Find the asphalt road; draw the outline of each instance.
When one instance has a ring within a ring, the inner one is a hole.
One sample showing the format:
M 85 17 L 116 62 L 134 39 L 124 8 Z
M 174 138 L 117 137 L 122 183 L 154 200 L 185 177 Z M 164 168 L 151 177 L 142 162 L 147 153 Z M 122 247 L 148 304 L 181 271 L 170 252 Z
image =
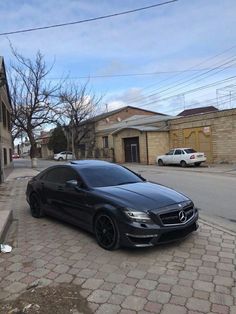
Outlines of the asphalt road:
M 175 189 L 185 194 L 191 198 L 199 209 L 202 217 L 219 224 L 232 230 L 236 231 L 236 175 L 229 175 L 228 173 L 220 172 L 209 172 L 208 169 L 192 168 L 168 167 L 149 166 L 137 165 L 129 165 L 127 166 L 144 176 L 148 180 L 162 184 Z M 63 164 L 63 162 L 44 160 L 39 159 L 37 169 L 40 171 L 54 164 Z M 16 167 L 30 167 L 31 163 L 29 159 L 20 159 L 14 161 Z

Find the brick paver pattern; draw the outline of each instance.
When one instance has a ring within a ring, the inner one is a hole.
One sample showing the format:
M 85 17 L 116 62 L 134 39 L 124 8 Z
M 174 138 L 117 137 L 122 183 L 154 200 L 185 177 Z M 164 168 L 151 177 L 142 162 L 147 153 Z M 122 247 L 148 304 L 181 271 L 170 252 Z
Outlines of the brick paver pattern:
M 98 246 L 93 236 L 79 229 L 50 218 L 36 219 L 31 217 L 28 205 L 25 200 L 25 190 L 27 179 L 19 178 L 18 180 L 12 179 L 4 185 L 5 190 L 9 190 L 9 199 L 1 203 L 14 209 L 14 221 L 12 225 L 6 242 L 13 244 L 13 251 L 9 254 L 0 253 L 0 300 L 15 298 L 24 291 L 33 283 L 39 281 L 41 285 L 47 285 L 65 283 L 71 283 L 80 285 L 84 295 L 95 313 L 169 313 L 173 314 L 184 313 L 236 313 L 235 263 L 236 264 L 235 252 L 236 236 L 232 233 L 218 229 L 213 226 L 202 222 L 198 231 L 193 234 L 182 242 L 146 249 L 122 249 L 112 252 L 104 250 Z

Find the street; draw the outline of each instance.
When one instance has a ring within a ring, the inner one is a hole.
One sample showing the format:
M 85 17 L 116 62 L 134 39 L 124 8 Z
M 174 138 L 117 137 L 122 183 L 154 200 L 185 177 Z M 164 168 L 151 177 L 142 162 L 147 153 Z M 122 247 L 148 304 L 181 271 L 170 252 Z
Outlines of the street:
M 140 165 L 141 164 L 128 164 L 126 166 L 140 174 L 148 180 L 162 184 L 175 189 L 180 192 L 187 195 L 194 201 L 195 205 L 199 208 L 202 218 L 207 217 L 207 220 L 210 220 L 226 227 L 231 230 L 236 230 L 236 192 L 236 171 L 231 171 L 231 176 L 223 167 L 221 171 L 216 172 L 215 168 L 208 170 L 210 169 L 204 167 L 196 168 L 164 167 Z M 52 165 L 64 163 L 51 160 L 46 160 L 38 159 L 38 165 L 37 169 L 40 171 Z M 14 161 L 15 167 L 31 167 L 30 159 L 20 159 Z

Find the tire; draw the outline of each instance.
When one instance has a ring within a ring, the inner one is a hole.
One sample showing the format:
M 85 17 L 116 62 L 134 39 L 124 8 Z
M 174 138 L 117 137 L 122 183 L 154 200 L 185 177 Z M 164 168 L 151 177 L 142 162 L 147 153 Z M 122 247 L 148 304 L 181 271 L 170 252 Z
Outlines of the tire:
M 201 162 L 196 162 L 194 165 L 197 167 L 199 167 L 201 164 Z
M 39 197 L 36 193 L 32 193 L 30 196 L 29 202 L 30 206 L 31 214 L 34 218 L 40 218 L 44 216 L 44 213 L 41 207 L 41 202 Z
M 158 166 L 164 166 L 164 164 L 161 158 L 160 160 L 159 158 L 158 162 Z
M 185 166 L 186 168 L 187 164 L 183 159 L 180 163 L 180 166 L 184 168 Z
M 107 250 L 114 250 L 119 248 L 120 244 L 120 240 L 119 231 L 115 221 L 110 215 L 104 212 L 99 214 L 96 216 L 94 226 L 94 231 L 98 244 L 103 248 Z
M 63 159 L 64 158 L 60 157 L 59 156 L 58 161 L 62 161 Z

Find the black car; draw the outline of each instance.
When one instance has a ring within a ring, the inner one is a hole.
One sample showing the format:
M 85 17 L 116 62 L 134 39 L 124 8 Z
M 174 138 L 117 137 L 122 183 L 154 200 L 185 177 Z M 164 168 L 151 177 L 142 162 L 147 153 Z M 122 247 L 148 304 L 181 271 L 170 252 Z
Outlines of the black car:
M 167 187 L 147 181 L 139 175 L 122 166 L 102 161 L 92 160 L 74 161 L 69 164 L 53 166 L 43 171 L 28 182 L 26 194 L 31 210 L 32 216 L 38 218 L 46 214 L 51 215 L 85 229 L 95 234 L 97 241 L 101 247 L 110 250 L 123 246 L 143 247 L 176 240 L 185 237 L 190 233 L 198 229 L 198 212 L 193 203 L 189 198 Z

